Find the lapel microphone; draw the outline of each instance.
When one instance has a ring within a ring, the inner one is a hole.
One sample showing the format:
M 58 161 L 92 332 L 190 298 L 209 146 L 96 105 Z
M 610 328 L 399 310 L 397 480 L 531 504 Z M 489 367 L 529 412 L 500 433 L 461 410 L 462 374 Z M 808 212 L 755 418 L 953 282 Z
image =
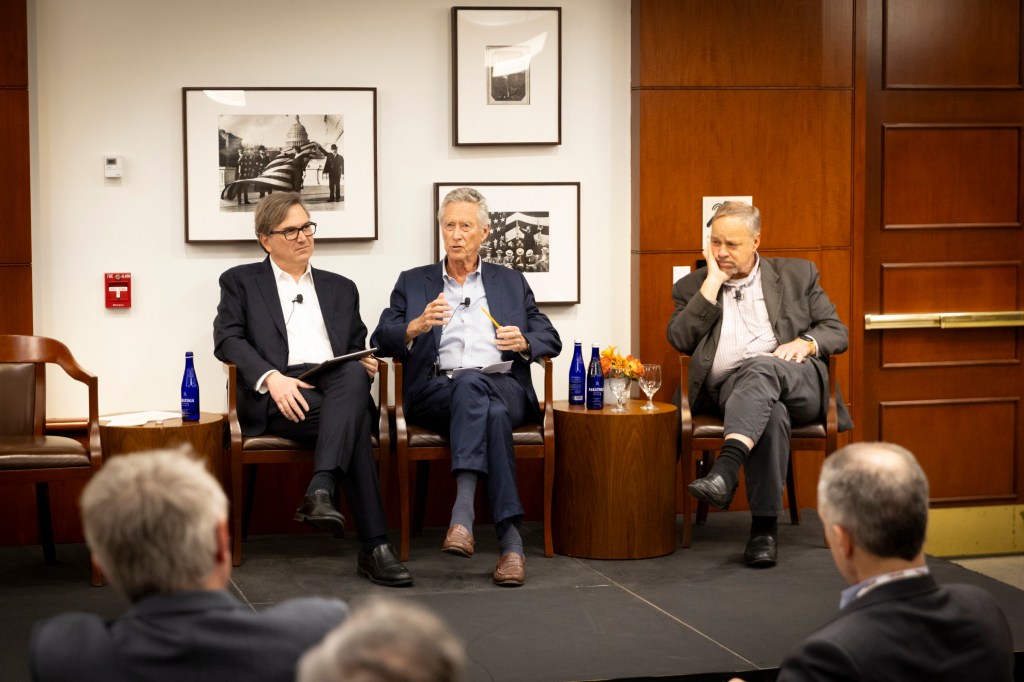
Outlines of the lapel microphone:
M 303 302 L 303 296 L 300 292 L 291 303 L 295 303 L 302 304 Z
M 301 304 L 303 303 L 303 296 L 300 292 L 291 302 L 292 306 L 285 324 L 287 326 L 294 312 L 296 303 Z

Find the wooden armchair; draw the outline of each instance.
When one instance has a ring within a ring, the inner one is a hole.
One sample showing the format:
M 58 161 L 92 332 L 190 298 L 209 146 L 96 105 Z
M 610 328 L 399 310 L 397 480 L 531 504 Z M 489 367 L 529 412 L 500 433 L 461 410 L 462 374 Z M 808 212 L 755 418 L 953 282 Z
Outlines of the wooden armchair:
M 402 389 L 403 370 L 401 362 L 395 358 L 395 409 L 397 462 L 401 513 L 401 533 L 400 560 L 408 560 L 409 551 L 411 498 L 415 485 L 410 483 L 410 463 L 451 459 L 448 440 L 435 432 L 407 423 L 404 412 Z M 551 515 L 555 457 L 554 420 L 552 390 L 552 360 L 546 356 L 536 360 L 544 366 L 544 398 L 541 406 L 542 424 L 526 424 L 513 430 L 514 451 L 517 459 L 544 459 L 543 491 L 545 556 L 553 557 L 553 544 L 551 526 Z
M 230 476 L 229 495 L 232 525 L 232 557 L 234 566 L 242 565 L 242 540 L 247 536 L 256 484 L 256 464 L 285 464 L 312 461 L 314 452 L 307 444 L 268 434 L 250 437 L 243 437 L 238 419 L 236 386 L 237 378 L 237 367 L 230 363 L 225 363 L 228 372 L 227 391 L 228 410 L 229 464 L 227 468 Z M 387 488 L 391 448 L 388 411 L 388 364 L 380 361 L 376 382 L 378 386 L 379 432 L 370 434 L 374 458 L 378 461 L 380 486 L 383 496 Z M 246 469 L 248 484 L 243 491 L 243 474 Z
M 694 480 L 695 464 L 694 453 L 700 453 L 696 461 L 698 477 L 706 475 L 714 462 L 715 452 L 721 449 L 724 437 L 722 420 L 716 416 L 702 414 L 692 415 L 687 392 L 690 356 L 680 353 L 680 408 L 681 430 L 678 481 L 677 490 L 682 497 L 683 529 L 682 547 L 690 547 L 692 540 L 692 523 L 691 512 L 695 501 L 685 487 Z M 829 402 L 824 421 L 791 426 L 790 455 L 786 484 L 791 523 L 799 524 L 799 512 L 793 474 L 793 453 L 799 451 L 821 451 L 827 456 L 837 450 L 838 422 L 835 355 L 829 357 Z M 697 506 L 697 523 L 703 523 L 707 515 L 707 504 L 701 501 Z
M 102 458 L 98 416 L 98 378 L 80 367 L 64 343 L 45 337 L 18 335 L 0 335 L 0 483 L 30 483 L 35 485 L 40 539 L 46 561 L 53 564 L 56 559 L 48 486 L 51 481 L 87 480 L 101 468 Z M 88 444 L 84 445 L 70 437 L 46 435 L 46 364 L 58 365 L 73 379 L 86 385 L 88 390 Z M 94 565 L 92 571 L 92 585 L 102 585 L 102 577 Z

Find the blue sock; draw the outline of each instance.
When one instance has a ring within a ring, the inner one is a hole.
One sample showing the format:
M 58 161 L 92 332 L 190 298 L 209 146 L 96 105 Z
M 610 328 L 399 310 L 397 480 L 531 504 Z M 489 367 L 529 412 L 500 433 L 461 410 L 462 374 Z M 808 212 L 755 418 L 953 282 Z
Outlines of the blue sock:
M 500 552 L 501 556 L 511 552 L 524 556 L 523 542 L 518 529 L 519 520 L 507 519 L 496 524 L 496 530 L 499 540 Z
M 457 496 L 452 510 L 451 525 L 461 524 L 471 532 L 474 520 L 474 501 L 478 477 L 475 472 L 465 471 L 459 471 L 456 475 Z

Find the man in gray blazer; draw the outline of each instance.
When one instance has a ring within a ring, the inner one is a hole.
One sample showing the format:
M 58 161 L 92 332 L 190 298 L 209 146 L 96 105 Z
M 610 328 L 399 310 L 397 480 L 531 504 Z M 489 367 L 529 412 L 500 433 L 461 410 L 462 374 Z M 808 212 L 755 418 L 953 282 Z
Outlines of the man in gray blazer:
M 64 680 L 113 682 L 147 680 L 283 682 L 293 680 L 298 658 L 348 615 L 345 603 L 335 599 L 306 598 L 287 601 L 257 613 L 228 592 L 231 565 L 226 496 L 202 463 L 179 451 L 156 451 L 111 458 L 85 487 L 81 500 L 85 536 L 96 563 L 108 581 L 132 602 L 129 611 L 112 622 L 90 613 L 66 613 L 35 625 L 30 646 L 31 677 L 38 682 L 55 682 Z
M 708 265 L 679 280 L 672 289 L 676 306 L 667 329 L 668 340 L 679 351 L 692 356 L 687 392 L 694 412 L 719 412 L 724 420 L 725 443 L 710 473 L 687 486 L 690 494 L 718 508 L 729 508 L 738 483 L 740 467 L 744 468 L 748 502 L 753 516 L 751 530 L 743 561 L 754 567 L 774 566 L 778 558 L 777 517 L 782 510 L 782 491 L 788 464 L 791 423 L 807 423 L 824 416 L 828 403 L 828 356 L 847 350 L 848 332 L 821 286 L 816 265 L 803 259 L 763 258 L 757 252 L 761 236 L 759 209 L 741 202 L 724 202 L 712 218 L 711 237 L 703 252 Z M 853 428 L 844 405 L 840 400 L 840 431 Z
M 1008 681 L 1013 679 L 1013 644 L 1009 625 L 994 596 L 975 585 L 938 585 L 930 574 L 923 550 L 928 518 L 928 480 L 913 455 L 903 447 L 887 443 L 858 443 L 841 449 L 825 460 L 818 486 L 818 508 L 836 567 L 851 586 L 842 592 L 839 614 L 791 651 L 782 662 L 778 682 L 843 681 L 874 680 L 880 682 L 914 680 L 957 682 L 964 680 Z

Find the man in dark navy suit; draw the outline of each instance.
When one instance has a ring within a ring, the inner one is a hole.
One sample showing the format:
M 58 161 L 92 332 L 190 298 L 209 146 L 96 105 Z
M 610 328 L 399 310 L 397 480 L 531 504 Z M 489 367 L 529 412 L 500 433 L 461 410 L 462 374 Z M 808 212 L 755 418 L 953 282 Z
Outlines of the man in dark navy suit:
M 371 424 L 375 409 L 368 390 L 378 362 L 372 357 L 341 364 L 317 379 L 316 386 L 298 379 L 303 372 L 326 359 L 365 349 L 366 329 L 360 317 L 358 289 L 350 279 L 310 267 L 316 227 L 297 192 L 275 193 L 260 202 L 254 214 L 257 239 L 269 256 L 261 262 L 236 266 L 220 277 L 221 297 L 214 325 L 215 356 L 237 366 L 239 376 L 237 401 L 241 428 L 246 437 L 268 433 L 296 440 L 315 442 L 314 474 L 295 519 L 342 537 L 346 523 L 334 502 L 339 482 L 355 517 L 360 545 L 356 571 L 373 582 L 391 586 L 410 586 L 412 578 L 387 540 L 387 528 L 370 441 Z
M 538 310 L 532 291 L 521 272 L 482 261 L 478 252 L 491 227 L 485 198 L 473 188 L 459 188 L 446 195 L 437 215 L 447 254 L 442 262 L 402 272 L 370 341 L 383 356 L 400 358 L 407 365 L 403 378 L 404 409 L 409 422 L 449 436 L 457 494 L 442 551 L 467 558 L 474 554 L 473 501 L 478 480 L 484 478 L 502 551 L 492 577 L 497 585 L 518 586 L 525 582 L 525 561 L 519 528 L 523 513 L 516 485 L 512 430 L 523 423 L 541 420 L 530 373 L 530 364 L 541 356 L 558 356 L 562 341 L 546 316 Z M 497 373 L 463 372 L 453 376 L 453 369 L 486 367 L 503 361 L 510 361 L 509 370 Z
M 231 559 L 227 519 L 228 503 L 219 483 L 207 472 L 204 463 L 179 451 L 156 451 L 111 458 L 86 486 L 81 499 L 84 531 L 93 559 L 112 586 L 131 601 L 131 606 L 121 617 L 108 621 L 93 613 L 65 613 L 35 625 L 29 650 L 32 679 L 38 682 L 106 682 L 165 681 L 217 682 L 236 679 L 251 682 L 291 682 L 298 659 L 348 615 L 346 603 L 335 599 L 313 598 L 290 599 L 257 612 L 230 593 Z

